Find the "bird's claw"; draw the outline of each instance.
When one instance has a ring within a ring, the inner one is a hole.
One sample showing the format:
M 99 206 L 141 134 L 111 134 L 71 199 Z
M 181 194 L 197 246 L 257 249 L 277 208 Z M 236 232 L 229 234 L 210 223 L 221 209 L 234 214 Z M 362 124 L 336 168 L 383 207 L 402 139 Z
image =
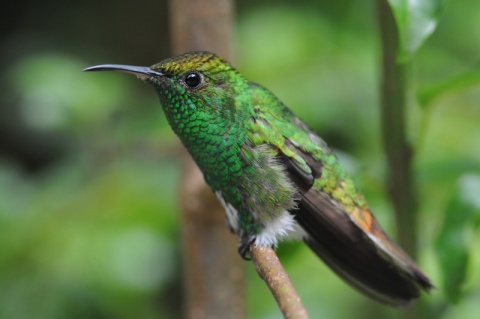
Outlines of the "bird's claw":
M 255 243 L 256 237 L 254 236 L 249 236 L 244 240 L 242 240 L 242 241 L 238 248 L 238 251 L 241 257 L 245 260 L 251 260 L 251 257 L 247 255 L 249 251 L 250 246 Z

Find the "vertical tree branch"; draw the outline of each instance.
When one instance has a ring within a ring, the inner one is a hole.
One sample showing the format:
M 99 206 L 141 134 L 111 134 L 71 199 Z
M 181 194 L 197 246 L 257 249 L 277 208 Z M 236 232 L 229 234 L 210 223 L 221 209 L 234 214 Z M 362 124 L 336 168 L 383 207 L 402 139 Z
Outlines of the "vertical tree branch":
M 412 151 L 406 140 L 406 83 L 405 74 L 406 64 L 396 62 L 398 43 L 398 33 L 392 12 L 386 0 L 377 0 L 382 50 L 381 99 L 381 118 L 383 142 L 388 164 L 388 182 L 389 194 L 392 200 L 395 210 L 398 240 L 401 246 L 411 255 L 415 255 L 416 237 L 416 213 L 417 209 L 414 186 L 411 168 L 412 160 Z
M 244 264 L 237 252 L 237 239 L 227 230 L 223 209 L 204 182 L 202 174 L 186 151 L 183 157 L 183 174 L 180 193 L 184 267 L 185 277 L 186 317 L 198 319 L 207 318 L 245 318 L 244 285 Z M 170 23 L 174 54 L 182 53 L 191 50 L 209 50 L 230 59 L 233 33 L 233 0 L 201 0 L 196 1 L 180 0 L 170 0 Z
M 416 233 L 417 227 L 416 220 L 417 206 L 412 171 L 412 150 L 407 141 L 406 132 L 406 64 L 397 62 L 397 56 L 399 41 L 398 31 L 393 14 L 387 0 L 377 0 L 377 9 L 382 51 L 381 86 L 381 123 L 384 149 L 386 154 L 388 171 L 387 175 L 389 192 L 395 211 L 398 243 L 410 254 L 415 258 L 417 237 Z M 404 318 L 421 318 L 421 309 L 416 306 L 405 311 Z

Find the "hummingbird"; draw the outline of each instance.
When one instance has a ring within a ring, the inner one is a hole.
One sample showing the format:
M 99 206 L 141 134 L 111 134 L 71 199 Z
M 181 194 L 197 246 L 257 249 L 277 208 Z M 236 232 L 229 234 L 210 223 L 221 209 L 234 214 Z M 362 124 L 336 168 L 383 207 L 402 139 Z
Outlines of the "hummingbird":
M 238 252 L 247 260 L 250 245 L 275 247 L 283 239 L 300 239 L 338 275 L 356 289 L 377 301 L 394 306 L 408 305 L 412 299 L 419 297 L 422 290 L 429 291 L 433 286 L 431 281 L 405 252 L 394 243 L 382 229 L 370 210 L 366 201 L 324 140 L 307 124 L 298 117 L 267 89 L 247 79 L 229 63 L 214 53 L 202 51 L 192 51 L 163 61 L 148 67 L 112 64 L 92 66 L 83 71 L 121 71 L 133 74 L 153 86 L 157 93 L 169 124 L 200 168 L 206 181 L 224 207 L 228 227 L 239 239 Z

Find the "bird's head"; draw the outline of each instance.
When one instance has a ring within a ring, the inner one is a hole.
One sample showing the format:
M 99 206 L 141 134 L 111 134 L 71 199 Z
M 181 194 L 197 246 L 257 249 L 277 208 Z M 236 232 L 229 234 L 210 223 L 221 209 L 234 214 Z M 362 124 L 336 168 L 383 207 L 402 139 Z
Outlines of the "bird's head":
M 199 51 L 192 51 L 163 61 L 148 67 L 111 64 L 100 65 L 87 68 L 83 71 L 121 71 L 133 74 L 154 86 L 160 98 L 162 104 L 168 116 L 169 111 L 174 109 L 179 110 L 183 108 L 194 108 L 200 111 L 216 112 L 221 111 L 234 111 L 236 106 L 235 97 L 248 81 L 225 60 L 211 52 Z
M 249 91 L 249 82 L 227 62 L 213 53 L 200 51 L 193 51 L 163 61 L 149 67 L 109 64 L 95 66 L 87 68 L 83 71 L 120 71 L 133 74 L 144 81 L 151 84 L 156 90 L 167 118 L 172 128 L 187 146 L 195 144 L 196 134 L 203 132 L 208 135 L 221 135 L 228 131 L 233 132 L 232 127 L 243 128 L 253 111 L 252 103 L 249 103 L 250 96 Z

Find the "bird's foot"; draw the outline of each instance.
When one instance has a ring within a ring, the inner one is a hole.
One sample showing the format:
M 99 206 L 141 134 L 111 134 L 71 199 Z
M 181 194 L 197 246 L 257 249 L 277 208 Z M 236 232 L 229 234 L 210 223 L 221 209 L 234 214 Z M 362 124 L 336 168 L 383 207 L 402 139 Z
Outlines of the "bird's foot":
M 238 251 L 241 257 L 245 260 L 251 260 L 251 257 L 247 255 L 249 251 L 250 246 L 255 243 L 256 237 L 252 235 L 248 235 L 246 236 L 242 236 L 241 242 L 238 248 Z

